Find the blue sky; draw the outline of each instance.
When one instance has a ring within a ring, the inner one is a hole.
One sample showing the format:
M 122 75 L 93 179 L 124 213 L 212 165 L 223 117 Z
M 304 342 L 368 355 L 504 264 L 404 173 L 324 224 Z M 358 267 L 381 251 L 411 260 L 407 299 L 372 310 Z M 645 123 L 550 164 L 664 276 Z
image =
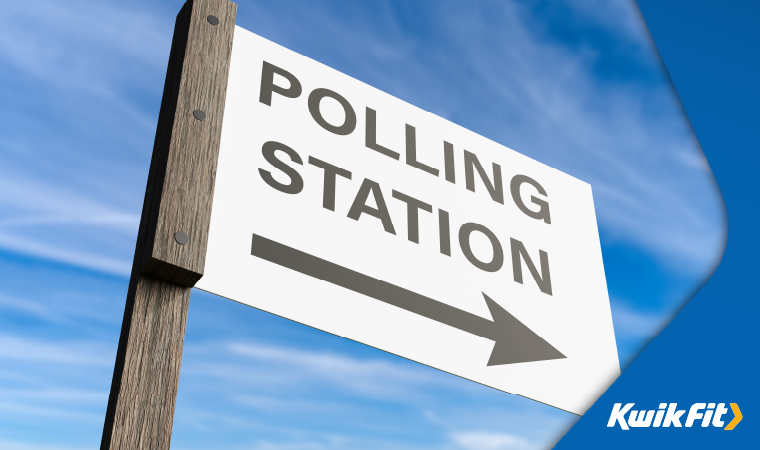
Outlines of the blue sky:
M 240 0 L 236 24 L 592 184 L 622 367 L 670 320 L 710 273 L 721 255 L 726 229 L 723 206 L 706 163 L 633 1 L 253 1 Z M 4 0 L 0 20 L 0 116 L 0 449 L 91 449 L 99 444 L 174 21 L 183 1 Z M 235 449 L 534 449 L 548 447 L 570 427 L 577 416 L 516 396 L 496 391 L 196 290 L 192 296 L 174 428 L 173 449 L 220 447 Z

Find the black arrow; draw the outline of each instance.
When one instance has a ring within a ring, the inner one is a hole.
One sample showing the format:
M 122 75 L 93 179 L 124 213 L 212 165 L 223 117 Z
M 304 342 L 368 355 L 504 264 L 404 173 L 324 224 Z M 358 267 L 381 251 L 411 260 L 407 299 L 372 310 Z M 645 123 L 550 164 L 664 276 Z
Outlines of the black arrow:
M 263 237 L 253 233 L 251 254 L 255 256 L 290 269 L 334 284 L 469 333 L 489 339 L 495 342 L 488 364 L 489 366 L 566 358 L 563 354 L 531 330 L 484 293 L 484 297 L 493 319 L 489 320 L 397 286 L 368 276 Z

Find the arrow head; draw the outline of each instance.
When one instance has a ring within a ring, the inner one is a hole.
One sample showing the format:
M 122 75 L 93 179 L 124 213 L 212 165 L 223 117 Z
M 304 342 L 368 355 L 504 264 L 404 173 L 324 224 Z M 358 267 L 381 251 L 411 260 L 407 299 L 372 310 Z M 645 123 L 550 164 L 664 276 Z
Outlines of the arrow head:
M 488 362 L 488 366 L 519 363 L 567 358 L 563 354 L 546 341 L 531 330 L 484 293 L 484 297 L 493 319 L 494 327 L 493 339 L 495 343 L 492 353 Z

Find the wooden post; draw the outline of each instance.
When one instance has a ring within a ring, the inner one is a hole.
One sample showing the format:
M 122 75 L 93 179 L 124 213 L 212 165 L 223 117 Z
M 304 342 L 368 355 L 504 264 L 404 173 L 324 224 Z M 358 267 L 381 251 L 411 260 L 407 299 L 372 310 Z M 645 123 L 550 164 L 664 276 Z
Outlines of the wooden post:
M 101 444 L 101 450 L 169 449 L 191 288 L 203 275 L 214 186 L 237 5 L 227 0 L 188 0 L 177 16 L 131 276 Z

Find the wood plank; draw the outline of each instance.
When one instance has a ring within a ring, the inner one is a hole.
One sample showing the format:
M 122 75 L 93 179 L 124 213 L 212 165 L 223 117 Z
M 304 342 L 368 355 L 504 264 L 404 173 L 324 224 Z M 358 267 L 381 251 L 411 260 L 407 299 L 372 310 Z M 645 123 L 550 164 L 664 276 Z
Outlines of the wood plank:
M 141 272 L 186 286 L 193 286 L 203 275 L 220 139 L 237 5 L 227 0 L 196 0 L 186 2 L 187 16 L 180 21 L 181 12 L 175 29 L 187 36 L 175 42 L 178 55 L 171 55 L 156 137 L 143 214 L 149 216 L 143 230 Z M 180 245 L 173 236 L 180 231 L 190 237 L 187 245 Z M 204 111 L 206 118 L 199 121 L 192 113 L 197 110 Z M 206 18 L 212 14 L 219 19 L 219 25 L 212 25 Z
M 101 444 L 101 449 L 169 449 L 180 370 L 186 323 L 191 288 L 140 274 L 130 283 L 129 300 L 126 308 Z
M 227 0 L 188 0 L 177 16 L 134 259 L 100 449 L 169 449 L 191 287 L 203 274 L 232 42 L 237 5 Z M 180 245 L 173 237 L 177 231 L 184 231 L 191 238 L 186 245 Z M 195 109 L 204 111 L 207 117 L 202 122 L 192 115 Z M 214 26 L 207 18 L 211 14 L 220 22 Z

